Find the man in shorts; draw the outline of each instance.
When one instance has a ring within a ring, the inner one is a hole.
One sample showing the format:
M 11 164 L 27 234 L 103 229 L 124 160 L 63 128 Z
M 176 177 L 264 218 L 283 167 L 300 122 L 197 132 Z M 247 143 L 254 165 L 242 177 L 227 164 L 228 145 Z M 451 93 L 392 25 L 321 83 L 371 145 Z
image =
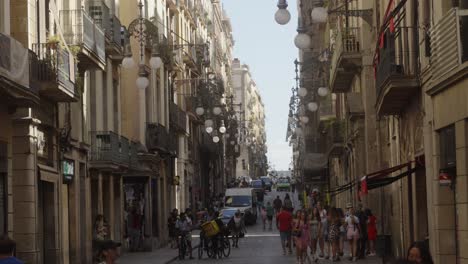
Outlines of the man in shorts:
M 280 212 L 277 216 L 276 220 L 277 226 L 280 232 L 281 243 L 283 250 L 283 255 L 286 255 L 286 247 L 288 248 L 288 252 L 291 256 L 292 252 L 292 243 L 291 239 L 292 223 L 292 214 L 284 207 L 282 207 Z

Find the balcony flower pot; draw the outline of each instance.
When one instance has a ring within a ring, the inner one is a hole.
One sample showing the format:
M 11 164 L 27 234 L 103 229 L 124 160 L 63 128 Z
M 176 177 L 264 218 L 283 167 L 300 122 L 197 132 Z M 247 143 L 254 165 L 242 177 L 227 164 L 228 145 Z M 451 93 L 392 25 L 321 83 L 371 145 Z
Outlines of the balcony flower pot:
M 49 49 L 55 49 L 53 50 L 57 49 L 58 45 L 59 45 L 60 41 L 59 37 L 55 36 L 50 36 L 48 39 L 47 44 L 46 42 L 46 47 Z

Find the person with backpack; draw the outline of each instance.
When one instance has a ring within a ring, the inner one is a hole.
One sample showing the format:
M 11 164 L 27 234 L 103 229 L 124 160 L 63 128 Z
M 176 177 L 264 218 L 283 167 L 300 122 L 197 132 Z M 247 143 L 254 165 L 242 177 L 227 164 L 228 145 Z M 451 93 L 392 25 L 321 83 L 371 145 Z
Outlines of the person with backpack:
M 274 209 L 269 201 L 268 203 L 267 201 L 266 210 L 266 214 L 268 226 L 269 231 L 272 231 L 272 224 L 274 213 Z
M 275 210 L 275 215 L 278 215 L 280 213 L 282 206 L 283 206 L 282 201 L 278 195 L 277 198 L 273 201 L 273 205 Z
M 286 194 L 283 202 L 285 208 L 286 207 L 291 213 L 294 210 L 291 198 L 290 198 L 289 194 Z
M 355 215 L 355 211 L 351 203 L 347 203 L 347 207 L 349 214 L 346 218 L 345 223 L 346 221 L 347 237 L 347 238 L 350 244 L 351 253 L 349 259 L 351 261 L 356 262 L 357 260 L 357 251 L 358 243 L 360 236 L 359 218 Z

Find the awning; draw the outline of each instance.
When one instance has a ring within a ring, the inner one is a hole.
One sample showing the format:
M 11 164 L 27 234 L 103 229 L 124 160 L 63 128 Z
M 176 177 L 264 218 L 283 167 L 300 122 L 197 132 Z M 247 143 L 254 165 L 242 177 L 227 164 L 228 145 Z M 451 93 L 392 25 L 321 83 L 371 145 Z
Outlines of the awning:
M 406 176 L 410 175 L 415 172 L 419 170 L 424 168 L 424 165 L 419 162 L 407 162 L 407 163 L 402 164 L 389 168 L 371 173 L 364 176 L 358 180 L 354 180 L 346 184 L 337 187 L 327 192 L 333 196 L 334 196 L 351 189 L 356 185 L 356 186 L 360 187 L 361 181 L 366 181 L 368 190 L 383 187 L 401 179 Z M 385 177 L 392 173 L 412 165 L 412 163 L 416 163 L 416 166 L 396 176 L 392 177 Z

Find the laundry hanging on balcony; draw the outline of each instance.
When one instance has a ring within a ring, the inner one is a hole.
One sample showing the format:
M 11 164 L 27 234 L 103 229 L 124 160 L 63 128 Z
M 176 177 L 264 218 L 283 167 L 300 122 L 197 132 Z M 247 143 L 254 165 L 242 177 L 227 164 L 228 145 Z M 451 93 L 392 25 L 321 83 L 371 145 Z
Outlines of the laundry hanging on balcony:
M 377 66 L 380 61 L 380 50 L 384 48 L 385 42 L 385 33 L 388 29 L 391 33 L 395 33 L 395 22 L 394 20 L 396 16 L 407 2 L 407 0 L 401 0 L 395 8 L 395 0 L 390 0 L 387 6 L 385 13 L 383 22 L 378 33 L 378 37 L 379 41 L 378 41 L 375 49 L 373 66 L 374 68 L 374 79 L 377 75 Z

